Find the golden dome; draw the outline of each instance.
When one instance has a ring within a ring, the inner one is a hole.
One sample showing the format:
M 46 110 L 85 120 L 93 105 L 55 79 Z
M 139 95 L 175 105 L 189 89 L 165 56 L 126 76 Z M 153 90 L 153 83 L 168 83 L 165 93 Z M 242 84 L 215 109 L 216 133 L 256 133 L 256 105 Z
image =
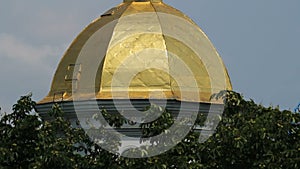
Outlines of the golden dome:
M 174 99 L 182 101 L 205 102 L 211 102 L 210 97 L 212 94 L 226 89 L 231 90 L 231 83 L 225 67 L 216 50 L 202 30 L 189 18 L 179 11 L 163 3 L 162 0 L 125 0 L 120 5 L 108 11 L 95 20 L 82 31 L 72 43 L 61 60 L 54 76 L 50 92 L 39 104 L 61 101 L 68 101 L 96 99 L 124 99 L 128 98 L 133 99 Z

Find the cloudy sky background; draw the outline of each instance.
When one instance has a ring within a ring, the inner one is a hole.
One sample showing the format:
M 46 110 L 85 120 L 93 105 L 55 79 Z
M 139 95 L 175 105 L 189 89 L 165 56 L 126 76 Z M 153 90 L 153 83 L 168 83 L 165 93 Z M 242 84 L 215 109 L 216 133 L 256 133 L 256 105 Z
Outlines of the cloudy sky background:
M 163 0 L 165 2 L 187 14 L 203 29 L 217 49 L 226 64 L 235 90 L 242 93 L 245 97 L 254 99 L 257 103 L 261 103 L 267 106 L 272 105 L 278 105 L 283 109 L 293 109 L 300 101 L 300 53 L 300 0 L 289 0 L 285 1 L 279 0 L 228 0 L 224 1 L 216 0 Z M 38 101 L 48 93 L 55 70 L 65 50 L 84 27 L 107 10 L 119 4 L 123 0 L 54 0 L 48 1 L 28 0 L 24 1 L 18 0 L 0 0 L 0 106 L 3 112 L 10 112 L 12 106 L 20 96 L 32 92 L 34 100 Z

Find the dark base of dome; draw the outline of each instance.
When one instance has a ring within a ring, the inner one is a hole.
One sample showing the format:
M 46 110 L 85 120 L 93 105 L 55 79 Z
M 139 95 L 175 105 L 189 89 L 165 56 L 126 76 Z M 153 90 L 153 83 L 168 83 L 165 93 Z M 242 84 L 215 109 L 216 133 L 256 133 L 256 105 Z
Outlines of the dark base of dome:
M 76 125 L 77 122 L 86 119 L 92 118 L 95 113 L 102 112 L 100 111 L 105 110 L 110 113 L 118 113 L 123 114 L 119 111 L 127 112 L 136 111 L 144 111 L 152 104 L 164 107 L 167 111 L 171 113 L 174 118 L 178 117 L 180 110 L 180 115 L 183 116 L 188 115 L 192 113 L 200 113 L 207 117 L 208 115 L 213 116 L 218 116 L 222 114 L 224 109 L 224 105 L 220 104 L 203 103 L 191 102 L 184 102 L 176 100 L 168 100 L 164 103 L 160 100 L 151 100 L 151 102 L 148 100 L 130 100 L 130 105 L 128 100 L 93 100 L 77 101 L 75 102 L 71 101 L 55 102 L 44 104 L 37 104 L 36 108 L 39 114 L 43 120 L 52 120 L 48 113 L 51 109 L 54 104 L 58 104 L 64 112 L 64 117 L 70 121 L 73 126 L 85 128 L 84 126 L 80 125 Z M 116 129 L 117 131 L 122 133 L 126 135 L 126 136 L 139 138 L 141 135 L 141 131 L 138 125 L 127 126 Z M 208 135 L 212 132 L 210 129 L 205 129 L 200 126 L 194 130 L 196 130 L 203 132 L 203 130 L 207 130 Z
M 65 114 L 65 118 L 73 118 L 77 116 L 76 113 L 81 115 L 99 112 L 99 110 L 105 110 L 111 113 L 118 113 L 118 111 L 144 111 L 152 104 L 163 107 L 169 111 L 176 116 L 179 110 L 186 112 L 193 112 L 197 111 L 199 113 L 207 114 L 209 113 L 214 114 L 218 114 L 223 113 L 224 105 L 220 104 L 202 103 L 194 102 L 187 102 L 175 100 L 167 100 L 166 103 L 161 103 L 161 100 L 151 100 L 151 101 L 144 99 L 134 100 L 130 100 L 131 105 L 128 105 L 129 101 L 127 100 L 120 99 L 118 100 L 95 100 L 75 101 L 77 102 L 70 101 L 54 102 L 42 104 L 36 104 L 36 108 L 40 116 L 46 121 L 49 117 L 48 113 L 54 104 L 59 104 Z M 118 108 L 115 107 L 116 103 Z

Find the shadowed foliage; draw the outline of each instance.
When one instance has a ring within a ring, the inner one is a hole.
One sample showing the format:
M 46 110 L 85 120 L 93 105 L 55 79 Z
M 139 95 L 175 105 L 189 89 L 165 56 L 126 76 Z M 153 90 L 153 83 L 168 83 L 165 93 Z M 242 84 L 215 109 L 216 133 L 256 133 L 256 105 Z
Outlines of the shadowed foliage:
M 83 129 L 72 127 L 70 122 L 64 118 L 64 112 L 55 104 L 49 114 L 53 119 L 49 121 L 43 121 L 34 110 L 35 102 L 31 100 L 31 96 L 23 96 L 13 107 L 13 112 L 4 116 L 0 122 L 0 168 L 15 168 L 19 169 L 36 168 L 75 168 L 73 169 L 87 168 L 91 169 L 102 168 L 122 169 L 127 168 L 151 168 L 155 169 L 172 168 L 182 169 L 187 168 L 199 168 L 210 169 L 214 168 L 229 169 L 238 169 L 242 168 L 253 169 L 261 168 L 276 169 L 295 169 L 300 167 L 300 128 L 297 124 L 300 120 L 300 115 L 286 110 L 282 111 L 278 108 L 266 107 L 257 104 L 251 100 L 246 100 L 238 93 L 231 91 L 225 91 L 213 96 L 217 98 L 226 100 L 224 113 L 215 133 L 204 143 L 199 143 L 199 133 L 194 130 L 197 125 L 202 125 L 205 117 L 199 114 L 195 125 L 186 137 L 178 144 L 170 150 L 160 155 L 153 157 L 137 159 L 131 159 L 112 154 L 103 149 L 98 145 L 91 141 Z M 168 126 L 172 125 L 174 121 L 170 113 L 165 109 L 161 116 L 156 121 L 140 125 L 143 135 L 140 141 L 145 141 L 147 137 L 155 135 L 168 130 Z M 109 124 L 117 128 L 128 122 L 123 118 L 117 115 L 108 114 L 110 112 L 102 111 Z M 151 143 L 164 143 L 163 140 L 150 140 Z M 156 107 L 152 110 L 161 110 Z M 117 145 L 117 142 L 111 145 Z

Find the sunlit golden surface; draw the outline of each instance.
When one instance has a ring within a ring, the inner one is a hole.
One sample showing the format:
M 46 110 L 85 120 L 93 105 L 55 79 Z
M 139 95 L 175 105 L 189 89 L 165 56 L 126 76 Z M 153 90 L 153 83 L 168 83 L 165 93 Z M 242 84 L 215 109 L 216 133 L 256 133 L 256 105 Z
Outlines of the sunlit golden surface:
M 210 100 L 211 95 L 225 89 L 232 90 L 231 83 L 225 67 L 217 52 L 207 37 L 199 27 L 190 19 L 179 11 L 165 4 L 160 0 L 145 0 L 142 2 L 134 2 L 134 0 L 125 0 L 122 4 L 108 11 L 95 20 L 82 31 L 72 43 L 63 56 L 55 73 L 49 94 L 42 100 L 38 103 L 47 103 L 59 101 L 74 101 L 76 96 L 76 100 L 103 99 L 147 99 L 151 98 L 160 99 L 174 99 L 183 101 L 204 102 L 219 102 Z

